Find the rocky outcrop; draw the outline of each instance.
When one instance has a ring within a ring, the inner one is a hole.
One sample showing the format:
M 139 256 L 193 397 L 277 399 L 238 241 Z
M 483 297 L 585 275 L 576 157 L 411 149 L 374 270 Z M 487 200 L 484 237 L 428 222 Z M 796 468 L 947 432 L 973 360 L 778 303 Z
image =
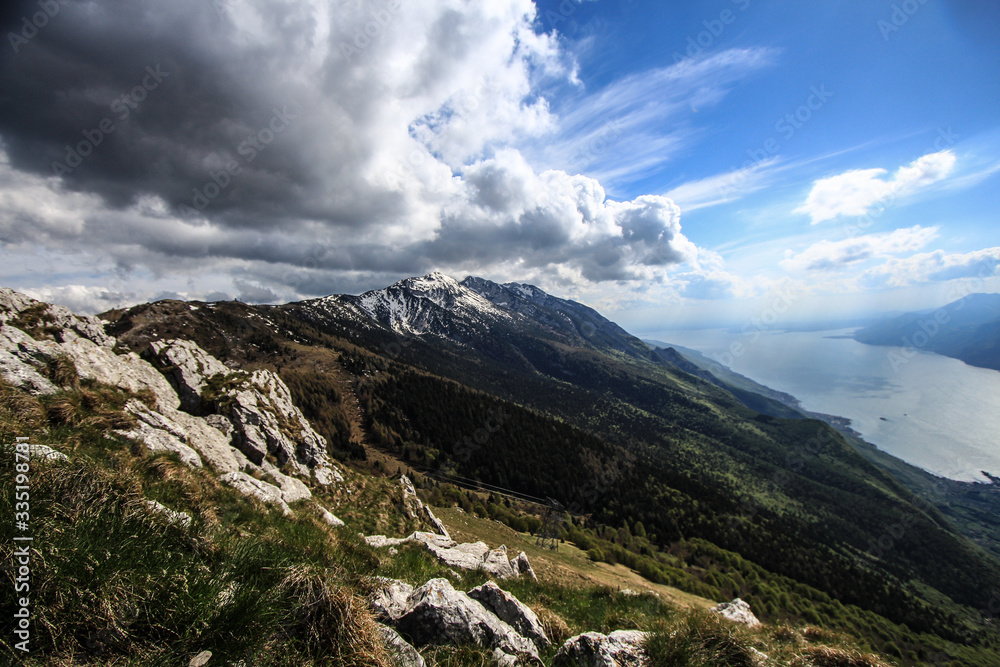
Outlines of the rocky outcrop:
M 479 602 L 500 619 L 515 629 L 523 636 L 534 642 L 539 649 L 543 650 L 549 646 L 550 642 L 537 615 L 528 607 L 522 603 L 513 595 L 503 590 L 495 582 L 489 581 L 469 591 L 468 595 Z
M 743 624 L 752 627 L 761 626 L 760 622 L 752 612 L 750 606 L 744 601 L 739 598 L 737 598 L 727 603 L 722 603 L 713 608 L 712 611 L 733 622 Z
M 233 371 L 220 361 L 205 352 L 195 342 L 179 339 L 164 341 L 154 341 L 150 343 L 150 355 L 160 364 L 160 370 L 171 383 L 177 392 L 180 400 L 180 407 L 185 411 L 197 414 L 202 408 L 202 393 L 208 384 L 208 379 L 218 375 L 228 375 Z
M 409 595 L 407 611 L 396 622 L 397 630 L 410 638 L 418 645 L 435 644 L 473 644 L 491 649 L 498 648 L 508 655 L 524 654 L 538 660 L 538 649 L 534 644 L 465 593 L 455 590 L 446 579 L 432 579 Z
M 420 500 L 410 479 L 406 475 L 401 475 L 399 482 L 402 488 L 403 496 L 402 504 L 404 510 L 410 518 L 417 520 L 427 520 L 434 526 L 438 534 L 450 539 L 450 535 L 446 527 L 433 513 L 431 509 Z
M 364 539 L 372 546 L 377 548 L 397 546 L 401 544 L 414 542 L 422 544 L 441 561 L 452 567 L 469 570 L 481 570 L 498 579 L 506 579 L 519 576 L 523 573 L 534 578 L 534 573 L 523 551 L 514 561 L 509 559 L 504 544 L 494 550 L 482 542 L 459 544 L 441 535 L 418 531 L 404 538 L 391 538 L 381 535 L 368 536 Z
M 648 633 L 637 631 L 627 631 L 619 630 L 606 635 L 595 632 L 584 633 L 571 638 L 564 643 L 553 660 L 553 665 L 559 667 L 649 667 L 650 663 L 642 646 L 648 637 Z
M 307 478 L 312 476 L 320 485 L 331 485 L 344 480 L 327 456 L 325 439 L 313 429 L 299 409 L 293 403 L 289 389 L 275 373 L 267 370 L 259 370 L 248 373 L 231 369 L 191 341 L 176 339 L 151 343 L 148 355 L 170 381 L 179 396 L 180 407 L 189 413 L 200 414 L 210 412 L 210 423 L 223 434 L 256 466 L 262 466 L 270 458 L 280 466 L 288 466 L 294 474 Z
M 326 443 L 294 405 L 288 387 L 272 372 L 235 373 L 192 341 L 176 340 L 152 342 L 149 354 L 155 365 L 133 353 L 115 354 L 116 339 L 106 334 L 98 318 L 77 316 L 62 307 L 45 304 L 8 289 L 0 288 L 0 378 L 32 394 L 52 394 L 64 389 L 55 383 L 50 368 L 68 358 L 79 377 L 118 387 L 142 398 L 129 400 L 124 410 L 135 418 L 134 426 L 116 431 L 118 435 L 142 442 L 150 451 L 174 453 L 184 464 L 195 467 L 209 466 L 237 490 L 289 513 L 288 504 L 311 498 L 309 487 L 301 480 L 281 472 L 277 466 L 287 465 L 286 471 L 328 487 L 344 480 L 326 453 Z M 215 382 L 214 406 L 224 413 L 199 416 L 206 409 L 201 395 Z M 322 517 L 331 525 L 344 525 L 325 509 Z

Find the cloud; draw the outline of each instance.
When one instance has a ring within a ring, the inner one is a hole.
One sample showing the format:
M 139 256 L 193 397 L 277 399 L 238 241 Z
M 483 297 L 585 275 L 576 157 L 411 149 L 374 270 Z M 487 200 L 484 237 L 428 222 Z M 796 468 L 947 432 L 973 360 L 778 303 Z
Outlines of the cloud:
M 71 275 L 50 278 L 78 286 L 107 282 L 110 293 L 145 298 L 165 291 L 193 296 L 237 294 L 249 300 L 270 301 L 371 287 L 434 268 L 512 278 L 535 274 L 542 281 L 667 281 L 680 264 L 697 262 L 699 251 L 682 232 L 678 207 L 667 197 L 648 195 L 625 201 L 609 199 L 600 181 L 558 169 L 536 170 L 518 147 L 529 139 L 583 126 L 582 116 L 559 116 L 543 93 L 550 85 L 575 86 L 575 65 L 554 35 L 536 33 L 536 6 L 529 0 L 465 3 L 436 0 L 372 3 L 317 0 L 241 0 L 237 2 L 98 0 L 64 5 L 54 20 L 16 54 L 0 62 L 0 248 L 9 257 L 4 280 L 41 281 L 28 259 L 41 248 L 53 262 L 75 267 Z M 646 96 L 620 111 L 632 120 L 650 115 L 644 104 L 675 84 L 683 88 L 726 70 L 730 80 L 767 59 L 766 51 L 735 51 L 624 82 L 614 90 Z M 99 305 L 101 291 L 88 286 L 86 293 L 62 292 L 67 299 Z M 613 109 L 607 96 L 593 108 Z
M 700 59 L 686 59 L 670 66 L 643 71 L 623 78 L 595 91 L 577 90 L 562 97 L 556 112 L 560 115 L 557 130 L 546 138 L 544 148 L 532 152 L 532 157 L 540 163 L 569 171 L 586 173 L 608 184 L 631 180 L 659 169 L 680 151 L 702 135 L 704 131 L 691 125 L 692 108 L 708 109 L 722 101 L 735 83 L 772 64 L 778 52 L 770 48 L 727 49 Z
M 923 227 L 919 226 L 898 229 L 890 233 L 866 235 L 835 242 L 826 240 L 813 244 L 798 254 L 788 249 L 784 258 L 780 263 L 781 267 L 788 271 L 828 271 L 838 269 L 876 257 L 885 257 L 918 250 L 938 236 L 939 227 Z
M 918 254 L 905 258 L 892 258 L 878 266 L 865 271 L 861 278 L 861 284 L 869 288 L 898 287 L 924 283 L 943 282 L 952 280 L 973 279 L 980 281 L 1000 276 L 1000 247 L 993 247 L 967 253 L 947 253 L 941 250 Z
M 881 168 L 854 170 L 830 177 L 815 181 L 805 203 L 792 212 L 810 215 L 812 225 L 841 216 L 861 216 L 877 205 L 884 206 L 899 198 L 907 197 L 932 184 L 948 177 L 957 162 L 953 152 L 947 150 L 922 156 L 908 165 L 899 167 L 891 178 L 883 178 L 888 172 Z

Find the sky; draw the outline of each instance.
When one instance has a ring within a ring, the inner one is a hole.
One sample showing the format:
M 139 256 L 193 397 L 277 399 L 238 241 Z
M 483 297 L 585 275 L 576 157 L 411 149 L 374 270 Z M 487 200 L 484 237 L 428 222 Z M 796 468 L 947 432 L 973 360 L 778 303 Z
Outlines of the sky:
M 432 271 L 536 284 L 552 294 L 588 303 L 635 333 L 746 322 L 767 314 L 778 325 L 936 307 L 973 292 L 1000 292 L 1000 4 L 984 0 L 833 0 L 805 3 L 768 1 L 522 0 L 36 0 L 4 4 L 0 27 L 0 284 L 88 313 L 159 298 L 226 299 L 273 303 L 368 290 Z

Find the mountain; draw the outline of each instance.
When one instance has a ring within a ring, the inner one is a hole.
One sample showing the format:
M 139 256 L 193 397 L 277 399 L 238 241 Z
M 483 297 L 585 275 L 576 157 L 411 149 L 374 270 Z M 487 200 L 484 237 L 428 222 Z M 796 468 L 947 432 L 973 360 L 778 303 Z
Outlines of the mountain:
M 905 361 L 905 356 L 914 350 L 924 350 L 959 359 L 971 365 L 1000 371 L 1000 293 L 979 293 L 969 295 L 932 311 L 913 312 L 887 319 L 854 332 L 854 338 L 860 342 L 872 345 L 894 346 L 904 348 L 898 360 L 899 364 Z
M 677 351 L 655 351 L 588 307 L 521 284 L 502 285 L 474 277 L 458 282 L 435 273 L 358 296 L 339 295 L 279 306 L 159 302 L 103 315 L 119 346 L 143 354 L 157 339 L 188 338 L 233 369 L 268 369 L 282 378 L 303 414 L 329 443 L 331 456 L 358 467 L 394 460 L 440 483 L 473 485 L 514 498 L 554 498 L 574 513 L 574 540 L 597 559 L 622 562 L 651 580 L 688 586 L 708 596 L 748 596 L 767 618 L 807 620 L 820 611 L 842 628 L 882 645 L 890 641 L 910 665 L 919 651 L 943 651 L 961 664 L 991 664 L 1000 641 L 976 610 L 990 608 L 992 591 L 1000 589 L 1000 562 L 962 535 L 931 498 L 919 496 L 892 470 L 821 421 L 777 416 L 749 407 L 718 378 L 693 369 Z M 976 528 L 995 535 L 996 525 L 983 514 Z M 489 502 L 482 511 L 502 517 L 502 502 Z

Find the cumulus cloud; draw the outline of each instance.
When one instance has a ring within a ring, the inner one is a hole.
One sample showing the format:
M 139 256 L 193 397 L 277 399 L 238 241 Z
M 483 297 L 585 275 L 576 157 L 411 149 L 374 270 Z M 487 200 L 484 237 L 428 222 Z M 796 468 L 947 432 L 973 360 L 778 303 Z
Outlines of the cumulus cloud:
M 270 301 L 368 287 L 434 268 L 516 277 L 524 273 L 559 281 L 667 280 L 670 268 L 697 261 L 698 249 L 681 232 L 679 209 L 668 197 L 649 195 L 626 201 L 611 200 L 599 181 L 558 169 L 536 170 L 517 148 L 525 139 L 551 133 L 562 121 L 540 90 L 556 79 L 575 85 L 575 65 L 552 34 L 538 33 L 532 0 L 467 3 L 433 0 L 361 2 L 317 0 L 242 0 L 238 2 L 97 0 L 63 5 L 57 18 L 15 54 L 5 53 L 0 68 L 0 250 L 25 257 L 34 247 L 69 257 L 96 283 L 101 275 L 138 276 L 162 292 L 165 278 L 175 277 L 177 294 L 236 293 L 250 300 Z M 715 63 L 688 64 L 688 68 L 738 67 L 764 57 L 750 52 Z M 65 298 L 96 305 L 100 292 L 90 288 L 86 295 L 64 291 Z
M 898 229 L 890 233 L 866 235 L 834 242 L 826 240 L 814 244 L 799 253 L 787 250 L 780 266 L 789 271 L 826 271 L 838 269 L 876 257 L 886 257 L 919 250 L 932 240 L 937 237 L 939 228 L 918 226 Z
M 953 152 L 947 150 L 922 156 L 910 164 L 899 167 L 891 177 L 886 178 L 887 170 L 880 168 L 854 170 L 816 181 L 804 203 L 792 212 L 810 215 L 812 225 L 841 216 L 863 216 L 876 206 L 885 206 L 898 199 L 912 195 L 921 189 L 948 177 L 957 162 Z

